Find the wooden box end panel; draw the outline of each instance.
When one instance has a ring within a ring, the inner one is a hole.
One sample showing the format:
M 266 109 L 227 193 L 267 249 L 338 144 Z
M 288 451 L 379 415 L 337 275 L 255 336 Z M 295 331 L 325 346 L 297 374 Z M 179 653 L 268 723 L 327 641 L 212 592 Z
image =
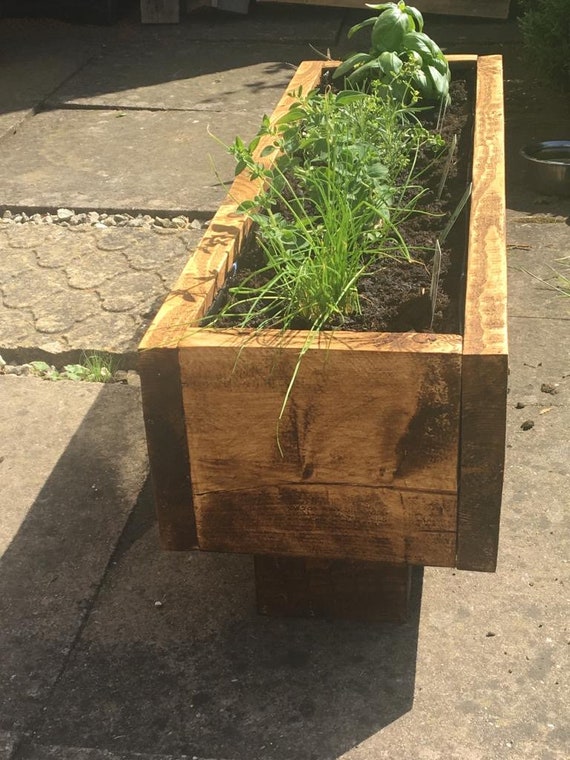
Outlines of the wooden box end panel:
M 177 550 L 189 550 L 197 547 L 197 540 L 190 479 L 190 467 L 182 399 L 178 353 L 175 349 L 160 348 L 140 352 L 138 366 L 141 381 L 142 401 L 151 476 L 155 506 L 159 527 L 161 545 L 164 549 Z
M 508 371 L 508 360 L 506 355 L 494 356 L 464 356 L 463 366 L 462 409 L 458 506 L 458 546 L 457 565 L 459 569 L 493 572 L 496 568 L 498 549 L 504 468 L 506 436 L 506 414 Z
M 199 547 L 207 550 L 322 557 L 453 566 L 456 548 L 456 500 L 459 444 L 461 345 L 460 337 L 402 334 L 319 334 L 299 361 L 299 352 L 307 338 L 303 333 L 283 333 L 203 330 L 188 339 L 180 349 L 183 396 L 191 461 L 192 481 Z M 298 362 L 298 371 L 279 429 L 277 423 L 290 380 Z

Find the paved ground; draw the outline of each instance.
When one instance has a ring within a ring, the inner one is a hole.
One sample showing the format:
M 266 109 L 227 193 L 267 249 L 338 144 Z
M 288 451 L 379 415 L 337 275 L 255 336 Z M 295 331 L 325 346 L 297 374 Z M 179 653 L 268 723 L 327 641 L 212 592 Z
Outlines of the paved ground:
M 528 139 L 566 134 L 569 104 L 535 83 L 520 51 L 514 24 L 433 20 L 431 32 L 455 52 L 504 52 L 506 65 L 511 349 L 507 463 L 499 569 L 494 576 L 428 569 L 416 575 L 412 619 L 401 628 L 321 621 L 278 621 L 255 615 L 250 557 L 160 553 L 148 487 L 145 445 L 138 388 L 43 381 L 32 377 L 0 376 L 0 760 L 292 760 L 562 760 L 568 757 L 568 521 L 565 492 L 569 478 L 570 376 L 569 300 L 558 298 L 528 271 L 544 279 L 568 252 L 570 203 L 538 196 L 525 186 L 518 151 Z M 200 14 L 173 28 L 141 28 L 133 18 L 108 28 L 8 19 L 0 20 L 0 44 L 6 64 L 0 72 L 0 208 L 14 214 L 68 210 L 99 213 L 98 222 L 0 223 L 0 355 L 16 361 L 47 356 L 59 365 L 95 348 L 113 351 L 129 366 L 141 331 L 201 233 L 197 223 L 213 211 L 231 171 L 221 147 L 207 135 L 207 125 L 224 139 L 251 129 L 278 96 L 290 64 L 310 55 L 306 42 L 337 52 L 354 12 L 285 6 L 260 8 L 247 19 Z M 139 212 L 154 217 L 143 226 L 128 226 Z M 112 224 L 100 215 L 129 212 Z M 212 153 L 219 177 L 207 165 L 205 154 Z M 166 227 L 156 217 L 186 221 Z

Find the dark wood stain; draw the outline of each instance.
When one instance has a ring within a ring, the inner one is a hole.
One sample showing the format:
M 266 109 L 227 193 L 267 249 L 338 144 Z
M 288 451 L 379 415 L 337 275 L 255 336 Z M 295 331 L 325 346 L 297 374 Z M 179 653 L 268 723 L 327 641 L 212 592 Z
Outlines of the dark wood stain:
M 189 457 L 177 350 L 172 348 L 145 349 L 139 353 L 138 369 L 141 377 L 142 398 L 153 490 L 162 548 L 172 550 L 189 550 L 197 547 L 196 530 L 193 507 Z

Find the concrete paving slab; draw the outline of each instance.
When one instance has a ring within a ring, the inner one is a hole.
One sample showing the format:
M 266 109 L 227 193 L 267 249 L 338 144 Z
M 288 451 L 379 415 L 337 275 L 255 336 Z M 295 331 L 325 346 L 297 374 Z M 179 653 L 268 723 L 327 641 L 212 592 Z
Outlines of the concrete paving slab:
M 425 577 L 416 668 L 416 629 L 309 621 L 277 621 L 256 617 L 253 612 L 251 566 L 247 557 L 158 554 L 149 504 L 139 503 L 79 645 L 48 706 L 44 725 L 35 734 L 35 758 L 41 757 L 38 748 L 52 745 L 97 747 L 119 757 L 131 751 L 187 757 L 374 760 L 378 758 L 432 760 L 485 760 L 497 758 L 564 760 L 569 733 L 565 723 L 568 700 L 563 681 L 568 658 L 563 584 L 568 582 L 566 515 L 562 496 L 568 472 L 554 472 L 546 482 L 537 475 L 537 457 L 548 457 L 560 447 L 570 409 L 564 408 L 565 420 L 547 433 L 538 449 L 535 441 L 519 436 L 515 420 L 511 419 L 500 567 L 496 575 L 428 569 Z
M 509 313 L 513 316 L 543 317 L 549 319 L 563 319 L 570 320 L 570 297 L 564 297 L 552 287 L 557 284 L 558 274 L 570 275 L 569 243 L 570 239 L 570 203 L 568 203 L 569 217 L 540 213 L 524 216 L 511 216 L 509 221 L 508 250 L 508 264 L 510 272 L 509 291 Z
M 40 209 L 65 207 L 87 209 L 138 211 L 145 210 L 208 215 L 215 211 L 233 178 L 234 161 L 208 131 L 226 144 L 231 143 L 237 133 L 249 140 L 256 133 L 265 110 L 260 104 L 243 113 L 160 112 L 138 111 L 53 111 L 41 113 L 23 125 L 17 134 L 6 137 L 3 142 L 3 159 L 0 169 L 0 206 Z
M 0 353 L 6 361 L 26 361 L 43 359 L 61 366 L 67 362 L 80 361 L 84 352 L 99 351 L 120 356 L 122 369 L 135 368 L 137 345 L 151 319 L 157 311 L 202 236 L 202 230 L 167 228 L 136 229 L 127 227 L 98 228 L 86 224 L 64 227 L 57 225 L 9 225 L 0 223 L 0 255 L 3 261 L 0 279 Z
M 32 378 L 0 376 L 0 466 L 3 486 L 0 495 L 2 550 L 0 558 L 0 683 L 0 729 L 12 734 L 30 728 L 59 676 L 98 589 L 111 554 L 147 475 L 147 460 L 138 389 L 120 385 L 105 386 L 65 381 L 55 383 Z
M 32 742 L 25 742 L 18 750 L 18 760 L 214 760 L 205 758 L 191 757 L 187 755 L 158 755 L 154 753 L 124 752 L 117 753 L 106 750 L 94 748 L 56 746 L 47 746 L 36 744 Z
M 399 628 L 312 621 L 268 620 L 254 614 L 251 562 L 247 557 L 158 553 L 156 531 L 146 494 L 133 514 L 82 638 L 46 709 L 44 725 L 35 733 L 36 746 L 99 747 L 119 756 L 130 751 L 187 757 L 323 760 L 408 760 L 487 760 L 494 758 L 564 760 L 569 737 L 565 719 L 569 702 L 563 676 L 568 663 L 565 590 L 568 579 L 568 521 L 563 494 L 569 473 L 570 447 L 566 434 L 570 418 L 568 403 L 529 435 L 520 433 L 518 415 L 509 409 L 508 451 L 499 572 L 491 575 L 426 569 L 420 620 Z M 527 337 L 535 352 L 542 350 L 541 335 Z
M 541 410 L 570 403 L 570 324 L 568 320 L 546 319 L 537 319 L 530 317 L 512 317 L 511 322 L 511 331 L 509 337 L 509 364 L 510 368 L 509 385 L 510 392 L 509 401 L 510 405 L 521 403 L 526 406 L 518 412 L 521 424 L 528 417 L 529 411 L 528 407 L 539 407 L 533 410 L 534 414 L 539 414 Z M 540 390 L 544 386 L 547 390 Z
M 306 41 L 311 43 L 332 46 L 337 38 L 346 10 L 341 8 L 318 7 L 303 5 L 289 6 L 255 4 L 251 3 L 248 15 L 242 15 L 220 12 L 212 8 L 200 8 L 181 17 L 181 24 L 169 26 L 166 31 L 150 27 L 146 27 L 141 31 L 149 36 L 155 34 L 166 35 L 172 39 L 179 37 L 190 40 L 196 39 L 214 42 L 243 41 L 268 41 L 273 43 Z
M 21 737 L 11 732 L 0 731 L 0 760 L 10 760 L 13 758 L 16 747 Z
M 332 758 L 411 709 L 418 618 L 402 627 L 372 626 L 309 620 L 276 620 L 259 617 L 254 611 L 253 570 L 251 557 L 208 554 L 176 554 L 159 552 L 151 504 L 145 495 L 137 507 L 119 547 L 105 588 L 73 658 L 44 714 L 46 719 L 33 738 L 38 745 L 97 747 L 118 754 L 131 751 L 205 758 Z
M 24 119 L 32 115 L 36 107 L 63 82 L 89 60 L 101 48 L 101 33 L 93 27 L 81 27 L 45 19 L 40 20 L 0 19 L 0 48 L 2 52 L 2 66 L 0 70 L 0 137 L 16 130 Z
M 123 108 L 189 110 L 241 113 L 251 110 L 270 112 L 284 90 L 301 60 L 315 57 L 307 44 L 288 44 L 229 42 L 212 54 L 212 43 L 160 36 L 113 48 L 91 62 L 69 80 L 49 98 L 48 104 L 52 107 L 67 105 L 95 108 Z

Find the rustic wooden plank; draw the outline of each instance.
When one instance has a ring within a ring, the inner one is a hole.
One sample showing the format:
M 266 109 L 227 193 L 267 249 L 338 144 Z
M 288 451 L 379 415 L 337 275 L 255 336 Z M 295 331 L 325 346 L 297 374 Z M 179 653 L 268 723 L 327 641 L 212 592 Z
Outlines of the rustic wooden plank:
M 400 334 L 339 333 L 316 336 L 299 363 L 299 353 L 308 333 L 249 332 L 249 340 L 243 338 L 243 331 L 199 330 L 180 345 L 180 363 L 189 446 L 192 453 L 192 477 L 195 494 L 232 490 L 237 472 L 241 489 L 293 483 L 314 483 L 377 486 L 396 485 L 400 487 L 455 493 L 457 485 L 461 354 L 459 336 Z M 286 409 L 277 432 L 277 423 L 288 386 L 298 362 L 299 368 Z M 435 351 L 434 346 L 444 346 L 444 352 Z
M 164 347 L 177 345 L 206 313 L 250 230 L 252 221 L 236 211 L 239 204 L 256 196 L 261 188 L 260 181 L 251 180 L 244 171 L 234 181 L 228 195 L 216 213 L 198 248 L 187 264 L 146 333 L 140 346 L 141 350 L 157 346 Z M 314 88 L 320 80 L 323 67 L 332 62 L 316 61 L 305 61 L 299 66 L 286 91 L 280 99 L 271 117 L 272 124 L 285 113 L 295 99 L 294 93 L 300 90 L 307 92 Z M 269 140 L 262 138 L 255 154 L 260 155 Z M 274 155 L 260 160 L 270 165 Z
M 450 566 L 454 566 L 456 546 L 456 495 L 405 491 L 396 489 L 314 484 L 295 484 L 194 495 L 199 547 L 205 550 L 322 558 Z
M 402 623 L 407 620 L 411 581 L 411 566 L 404 565 L 336 560 L 331 561 L 314 559 L 267 556 L 255 556 L 255 574 L 258 611 L 263 614 L 277 616 L 325 617 L 376 622 Z
M 464 353 L 470 355 L 486 354 L 491 355 L 507 354 L 506 263 L 506 234 L 503 95 L 502 56 L 485 56 L 478 59 L 478 77 L 474 133 L 473 188 L 471 203 L 468 251 L 464 332 Z
M 140 0 L 141 23 L 146 24 L 175 23 L 179 23 L 180 17 L 180 0 Z
M 475 17 L 508 19 L 510 0 L 414 0 L 413 5 L 424 13 Z M 363 9 L 363 3 L 359 0 L 259 0 L 263 2 L 270 2 L 289 3 L 335 7 L 354 8 Z
M 457 568 L 492 572 L 496 569 L 504 469 L 508 362 L 506 356 L 466 356 L 463 363 L 462 424 L 458 517 Z
M 158 520 L 161 544 L 164 549 L 187 550 L 197 547 L 196 530 L 193 510 L 189 462 L 177 350 L 168 348 L 158 348 L 140 353 L 138 368 L 141 379 L 143 409 L 155 505 Z
M 458 518 L 458 549 L 457 566 L 463 569 L 493 571 L 496 566 L 505 447 L 506 403 L 508 362 L 506 296 L 507 290 L 505 214 L 504 137 L 502 66 L 501 56 L 489 56 L 478 59 L 478 78 L 474 141 L 473 175 L 467 271 L 462 394 L 461 449 Z

